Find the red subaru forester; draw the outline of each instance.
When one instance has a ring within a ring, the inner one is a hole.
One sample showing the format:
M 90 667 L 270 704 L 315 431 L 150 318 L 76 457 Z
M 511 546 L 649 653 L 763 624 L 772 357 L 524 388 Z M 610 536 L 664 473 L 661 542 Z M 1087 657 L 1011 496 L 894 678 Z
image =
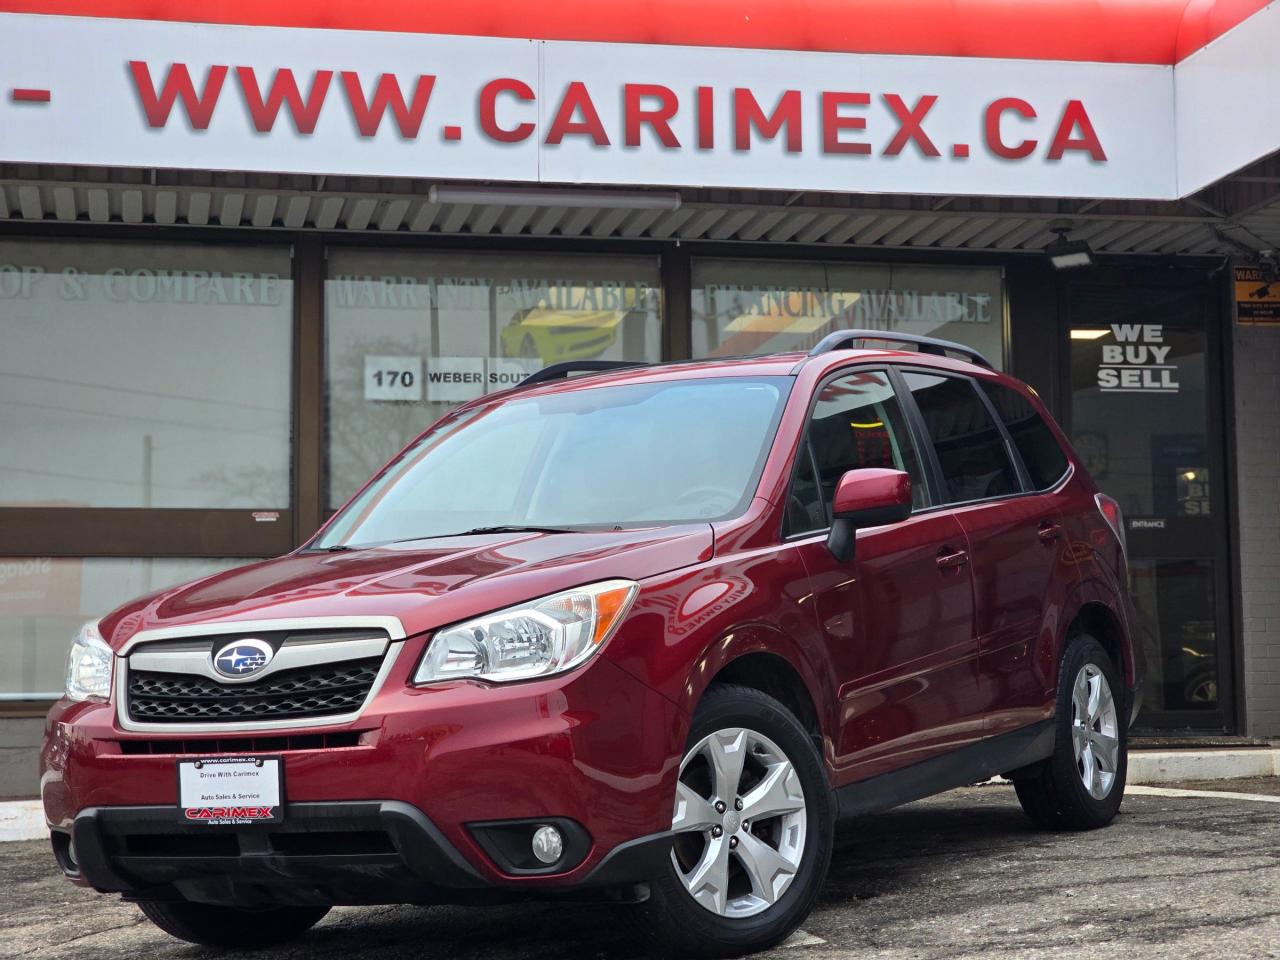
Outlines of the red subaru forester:
M 1026 813 L 1046 828 L 1098 828 L 1115 817 L 1125 787 L 1127 730 L 1137 709 L 1142 666 L 1135 649 L 1120 510 L 1095 487 L 1034 394 L 960 344 L 882 332 L 842 331 L 803 354 L 645 366 L 588 362 L 560 365 L 447 414 L 385 467 L 309 543 L 292 553 L 136 600 L 83 629 L 72 647 L 66 695 L 49 715 L 40 781 L 55 857 L 68 878 L 101 891 L 119 892 L 175 937 L 218 946 L 258 946 L 300 936 L 335 904 L 464 903 L 565 895 L 632 903 L 643 928 L 668 955 L 734 956 L 780 943 L 810 911 L 828 870 L 834 822 L 1002 773 L 1012 779 Z

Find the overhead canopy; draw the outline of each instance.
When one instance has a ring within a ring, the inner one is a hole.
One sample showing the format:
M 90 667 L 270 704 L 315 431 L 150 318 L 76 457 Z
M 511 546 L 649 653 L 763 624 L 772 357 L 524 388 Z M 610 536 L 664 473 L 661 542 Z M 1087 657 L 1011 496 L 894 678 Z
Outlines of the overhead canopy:
M 856 53 L 1061 60 L 1174 65 L 1267 5 L 1265 0 L 650 0 L 638 4 L 591 0 L 466 0 L 457 3 L 387 0 L 355 5 L 346 0 L 206 0 L 198 5 L 183 0 L 0 0 L 0 11 L 172 21 L 543 39 Z

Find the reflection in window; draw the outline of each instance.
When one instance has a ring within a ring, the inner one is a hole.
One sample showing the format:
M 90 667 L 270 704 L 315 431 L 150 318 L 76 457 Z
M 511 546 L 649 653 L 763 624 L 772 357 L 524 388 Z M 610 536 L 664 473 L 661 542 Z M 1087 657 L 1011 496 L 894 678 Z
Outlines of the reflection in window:
M 692 272 L 693 356 L 712 357 L 808 350 L 830 332 L 845 329 L 868 329 L 940 337 L 975 347 L 999 369 L 1003 356 L 1002 283 L 1000 269 L 863 265 L 831 262 L 694 259 Z
M 926 430 L 932 441 L 948 491 L 946 495 L 947 502 L 966 502 L 1011 494 L 1020 491 L 1019 481 L 998 428 L 969 378 L 936 376 L 913 372 L 904 372 L 904 379 L 922 415 Z
M 123 603 L 150 592 L 251 562 L 238 559 L 201 559 L 27 558 L 0 558 L 0 660 L 7 668 L 0 672 L 0 698 L 46 699 L 61 696 L 70 644 L 83 622 L 99 619 Z
M 0 244 L 0 506 L 41 505 L 76 507 L 281 508 L 289 507 L 292 290 L 288 249 L 30 240 Z
M 1153 711 L 1195 710 L 1218 707 L 1218 671 L 1214 597 L 1214 560 L 1130 560 L 1131 593 L 1138 612 L 1147 661 L 1148 677 L 1144 693 L 1144 706 Z
M 982 388 L 991 401 L 1002 421 L 1028 472 L 1034 489 L 1046 490 L 1062 478 L 1067 468 L 1067 458 L 1058 441 L 1044 420 L 1024 396 L 1011 388 L 992 382 L 983 382 Z
M 334 509 L 380 467 L 437 418 L 461 402 L 516 385 L 531 372 L 550 364 L 576 360 L 621 359 L 651 362 L 662 358 L 658 258 L 532 255 L 456 254 L 398 251 L 332 251 L 326 288 L 328 392 L 328 502 Z
M 819 392 L 788 501 L 787 524 L 789 535 L 827 527 L 830 523 L 829 510 L 839 479 L 849 470 L 874 467 L 906 471 L 912 479 L 913 506 L 923 507 L 925 489 L 922 473 L 896 396 L 885 374 L 879 371 L 862 371 L 827 382 Z
M 756 378 L 727 377 L 646 383 L 620 383 L 567 392 L 527 395 L 468 409 L 422 439 L 338 515 L 314 546 L 363 545 L 458 534 L 480 527 L 500 525 L 609 528 L 721 519 L 742 512 L 750 498 L 791 381 L 788 377 Z

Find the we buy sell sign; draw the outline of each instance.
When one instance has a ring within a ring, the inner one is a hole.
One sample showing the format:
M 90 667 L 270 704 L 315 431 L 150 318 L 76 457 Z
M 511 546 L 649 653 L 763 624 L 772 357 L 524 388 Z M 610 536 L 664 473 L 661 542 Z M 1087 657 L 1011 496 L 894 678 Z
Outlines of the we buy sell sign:
M 0 107 L 0 161 L 537 182 L 1164 199 L 1176 197 L 1172 68 L 1156 65 L 818 53 L 212 25 L 0 14 L 6 53 L 0 68 L 0 86 L 23 92 Z

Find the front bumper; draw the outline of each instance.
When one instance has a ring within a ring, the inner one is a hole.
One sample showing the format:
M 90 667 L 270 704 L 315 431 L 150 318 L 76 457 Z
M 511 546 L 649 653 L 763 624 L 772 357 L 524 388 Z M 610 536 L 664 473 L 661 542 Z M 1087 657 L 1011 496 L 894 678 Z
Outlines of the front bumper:
M 519 890 L 495 888 L 450 843 L 422 811 L 399 801 L 357 801 L 348 803 L 292 803 L 284 823 L 224 829 L 179 822 L 170 806 L 117 807 L 82 810 L 69 829 L 52 832 L 54 854 L 65 874 L 104 892 L 118 892 L 132 899 L 180 899 L 248 907 L 275 904 L 468 903 L 495 901 L 523 895 Z M 620 845 L 603 858 L 573 889 L 605 890 L 612 899 L 636 895 L 629 888 L 659 875 L 669 857 L 670 836 L 661 834 Z
M 111 703 L 58 703 L 49 716 L 41 762 L 41 789 L 46 815 L 64 871 L 77 883 L 137 897 L 184 896 L 209 902 L 437 902 L 490 896 L 561 896 L 577 888 L 630 885 L 655 877 L 666 862 L 676 773 L 687 722 L 675 705 L 603 657 L 565 678 L 491 687 L 467 682 L 417 689 L 406 684 L 415 655 L 402 655 L 386 683 L 360 717 L 346 724 L 286 731 L 218 735 L 215 725 L 201 738 L 122 731 Z M 183 823 L 178 819 L 175 764 L 180 757 L 233 753 L 278 755 L 284 758 L 284 823 L 235 829 Z M 586 838 L 573 859 L 541 874 L 510 868 L 481 841 L 480 824 L 549 819 L 579 826 Z

